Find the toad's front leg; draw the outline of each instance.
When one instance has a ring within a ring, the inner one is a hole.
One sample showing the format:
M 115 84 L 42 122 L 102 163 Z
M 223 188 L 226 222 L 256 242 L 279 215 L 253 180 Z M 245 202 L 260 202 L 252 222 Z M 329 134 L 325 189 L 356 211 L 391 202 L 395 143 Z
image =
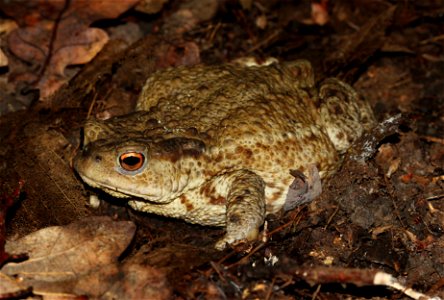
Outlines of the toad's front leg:
M 239 170 L 223 175 L 228 177 L 229 184 L 229 189 L 227 197 L 226 214 L 226 233 L 224 237 L 216 243 L 215 247 L 220 250 L 224 249 L 227 244 L 236 244 L 237 242 L 250 241 L 257 238 L 259 231 L 259 227 L 264 223 L 265 215 L 265 184 L 262 178 L 253 172 L 246 170 Z

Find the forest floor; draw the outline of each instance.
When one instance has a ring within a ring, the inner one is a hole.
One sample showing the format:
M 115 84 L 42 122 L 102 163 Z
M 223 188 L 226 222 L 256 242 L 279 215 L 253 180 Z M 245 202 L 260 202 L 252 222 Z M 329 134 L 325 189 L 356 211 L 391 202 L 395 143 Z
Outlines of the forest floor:
M 61 1 L 1 2 L 2 22 L 11 28 L 7 34 L 0 35 L 8 64 L 0 68 L 0 265 L 0 298 L 13 299 L 33 295 L 73 298 L 84 295 L 90 298 L 211 299 L 410 299 L 401 291 L 374 283 L 377 272 L 390 274 L 405 286 L 430 296 L 444 297 L 444 1 L 390 1 L 386 0 L 330 1 L 170 1 L 155 8 L 131 8 L 137 1 L 119 1 L 120 5 L 98 1 L 85 8 L 83 0 Z M 70 164 L 80 145 L 80 130 L 86 117 L 106 118 L 131 112 L 146 77 L 156 70 L 170 66 L 225 63 L 241 57 L 254 57 L 260 61 L 272 56 L 283 62 L 303 58 L 312 62 L 317 82 L 332 75 L 348 82 L 369 101 L 379 122 L 397 121 L 370 133 L 360 142 L 372 141 L 372 151 L 363 159 L 356 159 L 360 143 L 347 155 L 341 168 L 323 187 L 323 193 L 312 202 L 281 215 L 269 215 L 264 233 L 266 240 L 256 242 L 249 251 L 215 251 L 212 246 L 223 233 L 221 229 L 188 224 L 179 220 L 134 212 L 112 198 L 95 208 L 88 206 L 89 190 L 74 172 Z M 14 263 L 12 255 L 26 253 L 30 259 Z

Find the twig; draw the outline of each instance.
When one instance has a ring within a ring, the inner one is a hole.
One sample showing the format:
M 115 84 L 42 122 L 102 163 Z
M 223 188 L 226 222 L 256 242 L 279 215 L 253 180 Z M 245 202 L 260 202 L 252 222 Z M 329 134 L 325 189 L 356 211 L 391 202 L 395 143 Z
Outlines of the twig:
M 300 206 L 294 217 L 288 222 L 276 228 L 272 231 L 267 234 L 268 237 L 270 237 L 277 232 L 281 231 L 287 227 L 294 224 L 294 223 L 298 224 L 301 218 L 299 216 L 303 209 L 303 206 Z M 299 217 L 297 221 L 295 223 L 295 219 L 298 217 Z
M 272 281 L 268 289 L 266 296 L 264 300 L 270 300 L 272 296 L 273 291 L 273 287 L 275 283 L 276 279 L 276 277 L 273 277 Z
M 338 212 L 340 208 L 340 205 L 338 204 L 335 210 L 330 216 L 327 221 L 325 227 L 324 225 L 324 230 L 326 230 L 331 223 L 334 217 Z
M 243 257 L 238 261 L 230 265 L 226 266 L 225 265 L 225 269 L 229 269 L 235 266 L 245 263 L 248 259 L 250 257 L 259 250 L 265 246 L 265 245 L 266 244 L 261 242 L 260 244 L 250 251 L 247 255 Z
M 394 209 L 394 213 L 402 226 L 406 226 L 405 225 L 399 212 L 399 209 L 397 203 L 399 202 L 398 199 L 398 198 L 395 192 L 395 189 L 392 183 L 387 177 L 388 176 L 384 176 L 385 185 L 388 193 L 389 193 Z
M 216 272 L 221 280 L 226 283 L 227 281 L 223 275 L 218 265 L 219 264 L 217 264 L 212 261 L 211 260 L 210 264 L 215 272 Z
M 443 198 L 444 198 L 444 194 L 439 195 L 431 196 L 427 198 L 424 199 L 429 201 L 432 200 L 437 200 Z
M 431 136 L 423 136 L 425 135 L 419 137 L 422 138 L 426 140 L 427 141 L 432 142 L 439 143 L 444 145 L 444 140 L 443 138 L 439 138 Z
M 320 291 L 320 290 L 322 286 L 322 285 L 319 284 L 316 289 L 312 296 L 312 300 L 315 300 Z
M 54 46 L 57 36 L 59 25 L 63 16 L 68 9 L 71 3 L 71 0 L 65 0 L 64 5 L 60 11 L 54 23 L 54 26 L 52 30 L 51 36 L 49 40 L 48 51 L 44 61 L 42 65 L 36 80 L 35 82 L 38 82 L 43 76 L 47 67 L 50 63 L 51 61 L 54 48 Z
M 89 119 L 91 115 L 92 111 L 97 99 L 98 93 L 95 93 L 90 105 L 89 106 L 87 114 L 86 119 Z
M 246 52 L 249 53 L 253 52 L 265 45 L 278 36 L 281 32 L 280 30 L 276 30 L 262 41 L 254 46 L 254 47 L 251 48 Z
M 416 291 L 402 284 L 392 275 L 375 269 L 362 269 L 340 268 L 316 267 L 314 268 L 302 268 L 291 271 L 295 275 L 311 284 L 334 283 L 350 283 L 359 286 L 379 285 L 386 286 L 401 292 L 410 297 L 416 300 L 442 300 L 439 296 L 431 297 Z

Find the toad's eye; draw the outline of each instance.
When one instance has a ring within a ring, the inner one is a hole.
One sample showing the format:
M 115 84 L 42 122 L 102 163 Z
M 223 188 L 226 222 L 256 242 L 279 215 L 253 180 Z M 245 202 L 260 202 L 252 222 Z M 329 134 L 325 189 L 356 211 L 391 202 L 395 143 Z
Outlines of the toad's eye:
M 119 163 L 122 168 L 127 171 L 135 171 L 140 169 L 144 165 L 145 157 L 143 153 L 137 152 L 128 152 L 120 155 L 119 159 Z

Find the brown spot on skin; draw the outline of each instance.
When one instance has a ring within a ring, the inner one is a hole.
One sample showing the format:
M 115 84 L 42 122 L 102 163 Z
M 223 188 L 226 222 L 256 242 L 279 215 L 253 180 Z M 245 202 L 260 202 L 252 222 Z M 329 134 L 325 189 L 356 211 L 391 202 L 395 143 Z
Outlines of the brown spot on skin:
M 201 92 L 201 93 L 206 91 L 210 88 L 206 85 L 200 85 L 197 89 L 197 91 Z
M 176 152 L 170 152 L 166 153 L 158 152 L 153 152 L 152 154 L 153 158 L 162 160 L 166 160 L 170 161 L 174 163 L 178 161 L 181 157 L 180 153 Z
M 259 143 L 257 141 L 256 145 L 257 149 L 258 147 L 260 152 L 261 148 L 263 150 L 268 150 L 270 147 L 267 145 L 263 145 L 265 144 Z
M 202 195 L 206 195 L 208 191 L 209 187 L 208 185 L 203 185 L 200 189 L 200 194 Z
M 251 158 L 253 156 L 253 152 L 249 149 L 245 149 L 244 153 L 247 159 Z
M 235 150 L 235 154 L 239 155 L 241 154 L 245 156 L 248 159 L 252 157 L 253 153 L 250 149 L 245 148 L 241 146 L 237 146 Z M 230 159 L 235 158 L 230 155 Z
M 180 202 L 185 205 L 187 211 L 190 211 L 194 209 L 194 208 L 193 204 L 189 202 L 189 201 L 186 197 L 185 195 L 182 195 L 178 198 L 180 198 Z
M 231 215 L 229 218 L 229 222 L 232 223 L 237 223 L 239 222 L 241 218 L 237 215 Z
M 214 162 L 218 163 L 222 161 L 224 157 L 223 156 L 222 154 L 218 154 L 217 157 L 214 158 Z
M 210 185 L 205 185 L 200 188 L 200 194 L 204 196 L 205 197 L 210 197 L 216 193 L 215 188 L 214 186 Z
M 186 206 L 187 211 L 190 211 L 194 209 L 194 207 L 192 203 L 187 203 Z
M 339 132 L 338 134 L 337 132 L 336 138 L 340 140 L 344 138 L 344 133 L 343 132 Z
M 185 156 L 191 156 L 197 158 L 202 154 L 205 149 L 205 144 L 201 141 L 196 139 L 176 137 L 162 140 L 152 145 L 153 147 L 153 157 L 157 157 L 161 159 L 165 159 L 170 161 L 174 163 L 180 159 Z
M 185 195 L 181 195 L 180 198 L 181 203 L 184 204 L 188 201 L 188 200 Z
M 280 198 L 282 194 L 282 191 L 279 190 L 279 191 L 273 193 L 270 199 L 270 202 L 273 202 Z
M 233 160 L 234 159 L 234 155 L 231 153 L 229 153 L 225 155 L 225 159 L 229 161 Z
M 186 133 L 190 135 L 196 136 L 198 135 L 198 131 L 195 127 L 191 127 L 186 129 Z
M 214 186 L 210 185 L 205 185 L 200 188 L 200 194 L 204 197 L 208 198 L 209 203 L 215 205 L 225 205 L 226 203 L 226 198 L 222 196 L 218 195 L 214 195 L 216 194 L 216 190 Z
M 311 142 L 317 141 L 317 136 L 312 132 L 309 133 L 311 134 L 307 136 L 307 140 Z
M 208 178 L 212 178 L 217 175 L 217 172 L 214 171 L 209 169 L 204 169 L 203 171 L 203 175 Z
M 242 196 L 237 196 L 237 198 L 236 196 L 230 204 L 231 205 L 237 204 L 244 201 L 244 197 Z
M 276 186 L 277 185 L 273 182 L 269 182 L 271 183 L 266 183 L 266 186 L 270 188 L 275 188 Z
M 209 203 L 215 205 L 225 205 L 226 203 L 226 198 L 221 196 L 213 197 L 215 196 L 210 196 L 209 199 Z
M 331 107 L 330 111 L 334 114 L 338 115 L 340 114 L 344 114 L 344 112 L 342 108 L 337 104 L 335 104 Z

